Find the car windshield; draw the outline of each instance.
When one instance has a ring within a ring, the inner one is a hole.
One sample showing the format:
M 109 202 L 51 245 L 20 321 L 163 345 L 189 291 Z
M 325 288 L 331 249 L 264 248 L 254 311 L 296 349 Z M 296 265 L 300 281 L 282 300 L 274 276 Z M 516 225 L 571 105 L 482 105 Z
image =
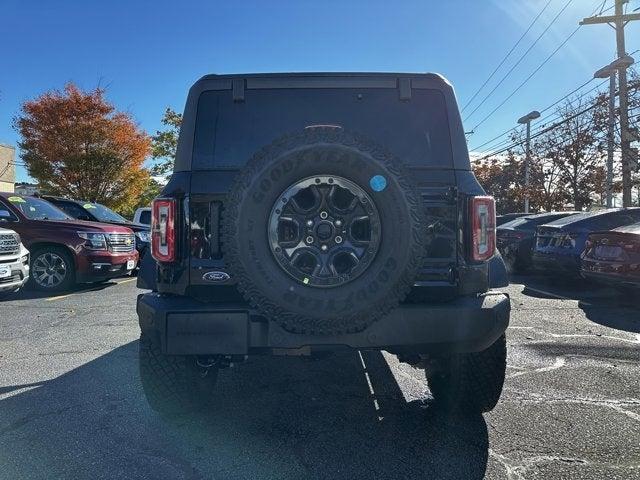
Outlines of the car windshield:
M 45 200 L 33 197 L 15 195 L 7 198 L 8 201 L 28 218 L 32 220 L 63 220 L 71 218 L 64 212 Z
M 125 218 L 115 212 L 107 207 L 103 205 L 98 203 L 86 202 L 81 206 L 88 211 L 101 222 L 128 222 Z

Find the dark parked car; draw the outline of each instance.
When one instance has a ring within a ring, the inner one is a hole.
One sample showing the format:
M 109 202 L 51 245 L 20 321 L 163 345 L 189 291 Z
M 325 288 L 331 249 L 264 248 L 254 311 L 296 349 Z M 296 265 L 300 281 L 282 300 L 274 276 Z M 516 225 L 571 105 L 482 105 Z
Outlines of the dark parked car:
M 133 223 L 107 207 L 99 203 L 76 200 L 50 196 L 41 196 L 45 199 L 75 219 L 89 221 L 119 225 L 126 227 L 132 230 L 136 237 L 135 242 L 136 248 L 141 258 L 143 257 L 148 248 L 150 239 L 150 229 L 149 225 Z
M 532 258 L 532 252 L 534 245 L 537 226 L 547 223 L 579 213 L 580 212 L 553 212 L 537 214 L 518 218 L 504 224 L 497 228 L 497 246 L 507 266 L 513 271 L 523 271 L 531 266 Z
M 57 291 L 67 289 L 76 283 L 89 283 L 116 277 L 132 271 L 137 264 L 138 254 L 135 249 L 135 236 L 131 230 L 121 226 L 75 220 L 48 202 L 40 198 L 0 192 L 0 224 L 18 233 L 30 254 L 30 277 L 33 287 L 45 291 Z
M 608 230 L 635 223 L 640 221 L 640 208 L 626 208 L 622 209 L 609 209 L 583 213 L 564 218 L 538 227 L 536 235 L 536 244 L 533 254 L 533 263 L 535 267 L 550 272 L 556 272 L 561 271 L 576 276 L 580 275 L 581 263 L 581 255 L 585 247 L 588 235 L 595 231 Z
M 521 217 L 533 215 L 530 213 L 518 212 L 520 213 L 510 213 L 496 216 L 496 226 L 500 226 L 506 223 Z
M 609 231 L 595 232 L 589 235 L 582 257 L 582 273 L 584 277 L 600 282 L 622 287 L 631 287 L 640 288 L 640 222 L 634 224 L 617 228 Z
M 423 367 L 434 399 L 444 405 L 476 412 L 492 410 L 499 398 L 506 373 L 506 331 L 510 312 L 509 297 L 493 288 L 507 281 L 503 261 L 495 253 L 495 206 L 474 177 L 453 89 L 445 79 L 436 74 L 314 74 L 207 75 L 190 89 L 182 124 L 173 175 L 152 207 L 152 254 L 157 264 L 143 263 L 138 283 L 146 285 L 149 271 L 155 279 L 155 292 L 139 295 L 137 305 L 141 334 L 139 357 L 142 386 L 152 408 L 166 413 L 208 406 L 218 369 L 251 355 L 308 355 L 344 348 L 390 351 L 403 361 Z

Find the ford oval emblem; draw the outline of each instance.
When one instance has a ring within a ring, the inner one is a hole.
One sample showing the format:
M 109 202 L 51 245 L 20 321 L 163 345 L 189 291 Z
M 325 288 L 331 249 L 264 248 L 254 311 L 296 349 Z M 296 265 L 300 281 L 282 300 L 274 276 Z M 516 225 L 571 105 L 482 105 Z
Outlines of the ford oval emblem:
M 204 280 L 209 282 L 220 283 L 230 280 L 230 276 L 226 272 L 220 271 L 211 271 L 205 273 L 202 278 Z

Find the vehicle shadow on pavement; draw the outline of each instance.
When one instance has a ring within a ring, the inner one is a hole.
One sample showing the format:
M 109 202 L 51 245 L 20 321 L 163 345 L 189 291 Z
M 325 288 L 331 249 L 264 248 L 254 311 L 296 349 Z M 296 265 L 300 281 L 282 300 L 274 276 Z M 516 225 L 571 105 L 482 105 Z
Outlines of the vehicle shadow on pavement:
M 421 400 L 405 401 L 406 390 L 413 392 L 406 398 L 418 398 L 426 387 L 421 371 L 395 378 L 382 354 L 350 352 L 340 353 L 318 361 L 300 358 L 259 358 L 222 372 L 211 410 L 165 421 L 150 410 L 144 398 L 137 373 L 137 342 L 131 342 L 56 378 L 36 385 L 0 386 L 0 443 L 0 478 L 190 478 L 258 479 L 329 478 L 420 478 L 483 479 L 488 459 L 488 429 L 482 416 L 452 416 Z
M 635 333 L 640 333 L 640 316 L 639 312 L 640 302 L 630 293 L 617 290 L 611 287 L 601 285 L 580 279 L 569 280 L 565 279 L 539 276 L 518 277 L 512 279 L 517 283 L 523 283 L 525 287 L 522 294 L 536 298 L 561 299 L 577 300 L 579 308 L 584 311 L 586 317 L 593 322 L 609 328 Z M 612 315 L 613 308 L 617 314 Z
M 117 285 L 117 282 L 113 281 L 106 281 L 104 282 L 89 284 L 78 284 L 67 290 L 52 292 L 45 292 L 32 289 L 28 287 L 22 289 L 11 297 L 12 300 L 24 300 L 48 298 L 58 296 L 94 291 L 99 291 Z

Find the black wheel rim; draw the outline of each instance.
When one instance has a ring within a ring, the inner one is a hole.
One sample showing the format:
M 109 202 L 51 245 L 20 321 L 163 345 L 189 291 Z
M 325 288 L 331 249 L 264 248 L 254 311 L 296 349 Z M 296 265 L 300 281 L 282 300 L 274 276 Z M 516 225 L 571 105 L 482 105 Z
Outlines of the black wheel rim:
M 322 175 L 308 178 L 291 185 L 280 195 L 272 209 L 268 225 L 268 235 L 271 249 L 280 267 L 302 284 L 313 287 L 334 287 L 352 281 L 364 272 L 374 259 L 380 246 L 381 224 L 377 208 L 369 195 L 352 181 L 336 176 Z
M 67 267 L 66 263 L 62 257 L 52 252 L 47 252 L 40 255 L 33 261 L 32 268 L 32 276 L 35 282 L 40 286 L 46 288 L 52 288 L 56 287 L 62 283 L 66 277 L 67 273 Z

